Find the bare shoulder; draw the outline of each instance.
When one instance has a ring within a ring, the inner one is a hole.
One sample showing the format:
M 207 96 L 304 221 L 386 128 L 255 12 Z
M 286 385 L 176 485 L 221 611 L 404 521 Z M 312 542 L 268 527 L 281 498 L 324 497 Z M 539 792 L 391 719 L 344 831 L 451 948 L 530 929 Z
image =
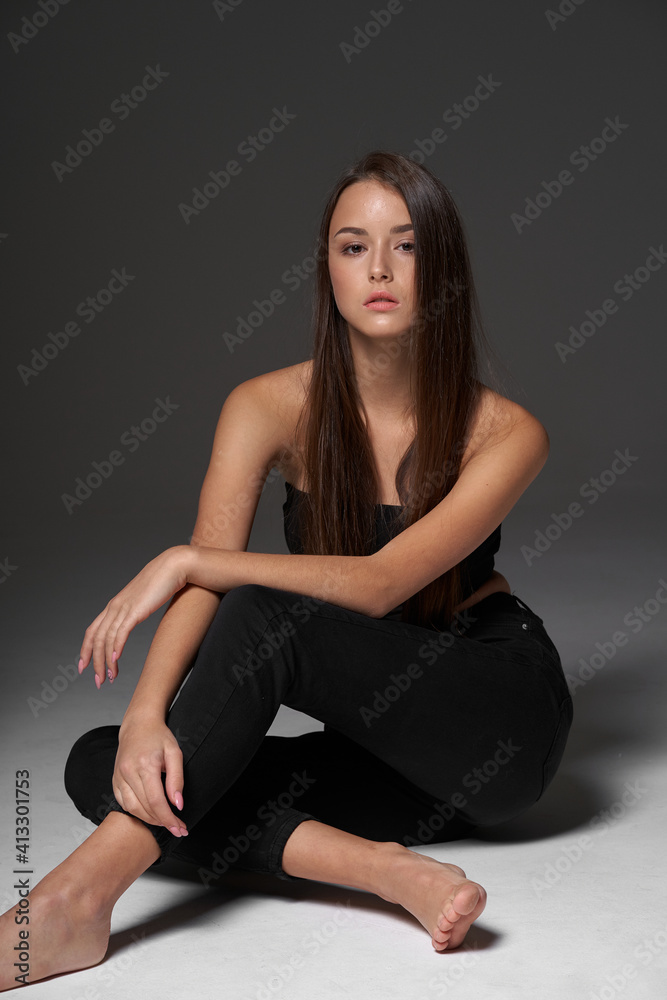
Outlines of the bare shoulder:
M 248 409 L 248 415 L 261 422 L 265 429 L 270 432 L 274 448 L 275 464 L 286 477 L 293 471 L 293 458 L 296 447 L 294 437 L 296 425 L 305 401 L 312 369 L 312 359 L 255 376 L 239 384 L 233 391 Z
M 258 375 L 239 384 L 234 391 L 244 392 L 251 404 L 262 408 L 265 417 L 272 418 L 276 423 L 287 427 L 294 423 L 306 397 L 309 379 L 313 362 L 309 360 Z
M 501 447 L 513 452 L 520 451 L 525 457 L 527 461 L 541 466 L 546 460 L 549 450 L 549 438 L 545 426 L 524 407 L 482 384 L 477 407 L 472 417 L 468 442 L 464 455 L 463 465 L 476 455 Z

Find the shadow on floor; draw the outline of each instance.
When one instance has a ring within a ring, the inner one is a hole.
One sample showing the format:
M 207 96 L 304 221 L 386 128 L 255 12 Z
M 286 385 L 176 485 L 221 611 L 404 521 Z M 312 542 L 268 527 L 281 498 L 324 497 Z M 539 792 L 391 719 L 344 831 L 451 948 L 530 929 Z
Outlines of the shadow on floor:
M 643 772 L 635 766 L 626 778 L 616 776 L 623 771 L 622 758 L 634 760 L 664 755 L 664 681 L 662 667 L 657 657 L 618 668 L 610 665 L 586 683 L 573 688 L 574 720 L 559 771 L 541 799 L 520 816 L 501 825 L 475 831 L 475 839 L 485 842 L 522 842 L 542 839 L 589 827 L 629 805 L 641 796 Z
M 238 918 L 239 910 L 255 905 L 258 899 L 281 899 L 295 902 L 302 901 L 321 905 L 325 908 L 324 923 L 332 907 L 345 906 L 347 910 L 366 913 L 387 914 L 408 926 L 421 926 L 417 919 L 400 906 L 368 893 L 348 887 L 306 880 L 290 882 L 267 875 L 239 870 L 231 870 L 220 878 L 220 886 L 200 891 L 190 899 L 166 908 L 142 923 L 112 934 L 105 960 L 109 961 L 138 944 L 150 943 L 150 939 L 179 927 L 196 927 L 198 921 L 219 923 L 223 931 L 227 923 L 233 924 Z M 141 879 L 173 879 L 200 887 L 201 883 L 194 867 L 180 862 L 168 860 L 156 871 L 145 873 Z M 469 929 L 464 945 L 465 949 L 485 950 L 496 946 L 503 937 L 478 922 Z

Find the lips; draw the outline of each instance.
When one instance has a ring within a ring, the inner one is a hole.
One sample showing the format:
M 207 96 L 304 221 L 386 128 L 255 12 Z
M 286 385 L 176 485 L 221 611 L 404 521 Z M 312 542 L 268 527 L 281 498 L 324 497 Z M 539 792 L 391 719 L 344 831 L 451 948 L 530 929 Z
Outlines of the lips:
M 369 305 L 375 302 L 380 302 L 385 301 L 394 304 L 399 304 L 395 296 L 388 292 L 374 292 L 365 300 L 364 305 Z

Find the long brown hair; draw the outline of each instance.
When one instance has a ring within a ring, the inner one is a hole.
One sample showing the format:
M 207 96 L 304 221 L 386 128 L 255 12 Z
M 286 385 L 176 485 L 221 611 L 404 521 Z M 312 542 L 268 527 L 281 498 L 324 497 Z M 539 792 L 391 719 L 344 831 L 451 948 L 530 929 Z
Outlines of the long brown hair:
M 395 485 L 402 504 L 399 531 L 421 518 L 448 494 L 458 477 L 472 417 L 480 395 L 476 337 L 483 333 L 462 222 L 453 199 L 444 184 L 426 168 L 400 154 L 379 150 L 368 153 L 344 172 L 333 186 L 323 212 L 318 239 L 316 285 L 314 290 L 312 376 L 297 427 L 297 440 L 301 434 L 306 496 L 301 496 L 299 513 L 304 554 L 361 555 L 372 553 L 378 489 L 373 450 L 365 427 L 346 323 L 335 302 L 328 266 L 329 227 L 341 191 L 358 181 L 376 180 L 397 190 L 407 205 L 415 236 L 416 310 L 410 331 L 394 342 L 394 350 L 405 350 L 410 378 L 414 437 L 398 464 Z M 443 628 L 453 620 L 454 608 L 463 598 L 460 566 L 455 566 L 405 601 L 401 619 L 434 628 Z M 383 356 L 381 348 L 375 362 L 379 373 Z

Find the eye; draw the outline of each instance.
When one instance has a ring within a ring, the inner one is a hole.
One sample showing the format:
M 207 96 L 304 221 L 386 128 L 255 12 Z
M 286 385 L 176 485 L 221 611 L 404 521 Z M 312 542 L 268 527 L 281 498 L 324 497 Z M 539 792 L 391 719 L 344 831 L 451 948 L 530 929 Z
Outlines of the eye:
M 349 254 L 347 251 L 357 249 L 363 249 L 363 245 L 357 243 L 349 244 L 340 251 L 342 255 L 353 256 L 358 256 L 358 253 Z M 409 248 L 408 252 L 414 251 L 415 242 L 409 241 L 403 241 L 398 246 L 402 248 Z
M 360 247 L 363 249 L 359 243 L 354 243 L 356 244 L 350 244 L 345 247 L 341 252 L 343 255 L 351 255 L 346 253 L 348 252 L 347 251 L 356 247 L 358 248 Z M 353 256 L 359 255 L 357 254 L 351 254 Z

